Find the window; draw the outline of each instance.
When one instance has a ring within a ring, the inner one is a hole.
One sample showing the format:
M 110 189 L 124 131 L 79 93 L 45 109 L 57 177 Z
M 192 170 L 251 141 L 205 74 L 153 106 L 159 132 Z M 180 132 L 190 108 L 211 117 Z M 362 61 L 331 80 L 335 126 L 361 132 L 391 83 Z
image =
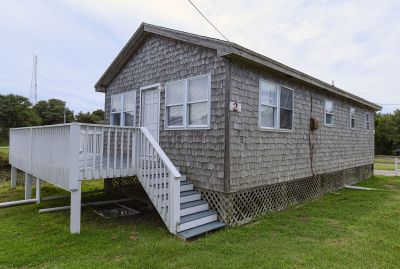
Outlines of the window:
M 123 94 L 119 94 L 111 96 L 111 111 L 110 124 L 120 126 L 135 126 L 136 96 L 136 91 L 132 91 Z
M 329 100 L 325 100 L 325 124 L 329 126 L 332 126 L 334 121 L 333 108 L 333 102 Z
M 165 122 L 166 128 L 175 129 L 192 129 L 207 128 L 209 127 L 210 107 L 210 101 L 211 79 L 210 75 L 203 75 L 201 76 L 195 77 L 169 83 L 166 84 L 165 96 L 166 110 L 166 117 Z
M 355 117 L 356 119 L 355 114 L 355 108 L 350 108 L 350 126 L 353 130 L 355 127 Z
M 368 113 L 367 112 L 365 116 L 366 124 L 366 129 L 369 130 L 370 130 L 370 114 Z
M 260 93 L 259 116 L 259 124 L 260 128 L 265 129 L 288 130 L 292 130 L 293 126 L 293 91 L 287 88 L 265 80 L 260 80 Z

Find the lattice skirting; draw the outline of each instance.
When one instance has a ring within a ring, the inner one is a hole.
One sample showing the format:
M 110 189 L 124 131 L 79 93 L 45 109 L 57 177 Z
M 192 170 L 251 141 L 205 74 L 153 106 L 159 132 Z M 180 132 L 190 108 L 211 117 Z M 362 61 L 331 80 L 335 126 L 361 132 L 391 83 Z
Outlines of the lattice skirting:
M 145 202 L 145 203 L 149 203 L 150 201 L 145 192 L 142 186 L 135 175 L 131 177 L 127 177 L 109 178 L 104 180 L 104 188 L 106 192 L 109 192 L 114 194 L 126 196 L 126 197 Z
M 240 225 L 248 222 L 258 215 L 270 212 L 282 210 L 291 205 L 295 205 L 305 201 L 317 198 L 328 192 L 332 192 L 342 188 L 347 184 L 352 185 L 369 178 L 373 175 L 373 164 L 358 167 L 296 180 L 270 185 L 263 186 L 232 193 L 225 193 L 213 191 L 205 189 L 197 189 L 201 192 L 203 199 L 208 201 L 211 208 L 219 213 L 219 218 L 230 226 Z

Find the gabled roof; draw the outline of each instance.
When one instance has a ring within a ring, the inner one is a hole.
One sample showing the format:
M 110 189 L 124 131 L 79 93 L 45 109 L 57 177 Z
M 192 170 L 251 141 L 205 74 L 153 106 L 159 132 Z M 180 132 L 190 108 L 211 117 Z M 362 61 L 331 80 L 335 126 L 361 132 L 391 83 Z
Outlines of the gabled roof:
M 224 57 L 237 59 L 256 64 L 267 69 L 273 70 L 289 77 L 297 79 L 332 93 L 343 97 L 364 105 L 376 110 L 381 110 L 380 106 L 329 84 L 304 73 L 276 61 L 272 59 L 245 48 L 235 43 L 207 37 L 184 32 L 153 25 L 142 23 L 140 26 L 95 85 L 96 92 L 104 92 L 106 88 L 122 69 L 145 39 L 148 35 L 153 34 L 162 36 L 198 45 L 216 50 L 219 55 Z

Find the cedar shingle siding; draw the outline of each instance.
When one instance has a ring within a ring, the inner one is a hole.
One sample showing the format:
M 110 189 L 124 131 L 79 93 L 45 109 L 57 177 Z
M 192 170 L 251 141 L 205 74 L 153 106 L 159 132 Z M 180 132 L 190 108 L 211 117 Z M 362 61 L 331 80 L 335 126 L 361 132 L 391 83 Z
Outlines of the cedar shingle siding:
M 160 111 L 160 145 L 172 162 L 199 187 L 220 191 L 224 191 L 224 130 L 225 126 L 224 113 L 224 83 L 226 59 L 217 56 L 215 50 L 210 49 L 164 37 L 151 35 L 144 42 L 106 90 L 105 101 L 106 122 L 109 122 L 110 106 L 111 102 L 110 95 L 133 90 L 137 90 L 137 114 L 136 123 L 139 123 L 139 105 L 140 99 L 139 88 L 151 84 L 158 83 L 162 84 Z M 164 88 L 166 82 L 174 81 L 208 73 L 211 73 L 211 125 L 209 130 L 164 130 L 164 113 L 165 109 Z
M 110 95 L 133 90 L 137 91 L 137 113 L 136 123 L 139 123 L 139 87 L 161 82 L 160 145 L 174 164 L 200 188 L 223 192 L 233 192 L 260 186 L 304 178 L 312 176 L 310 161 L 310 143 L 314 145 L 313 164 L 314 175 L 323 174 L 366 165 L 373 163 L 374 145 L 374 113 L 372 109 L 341 97 L 329 95 L 323 90 L 270 71 L 219 56 L 216 50 L 156 35 L 149 35 L 125 66 L 106 89 L 105 101 L 106 121 L 109 122 L 110 106 Z M 209 73 L 211 74 L 211 125 L 209 130 L 164 130 L 164 85 L 168 82 Z M 293 132 L 261 131 L 258 127 L 259 91 L 259 81 L 260 77 L 289 87 L 294 90 L 294 112 Z M 231 83 L 229 99 L 241 103 L 242 112 L 229 112 L 230 140 L 225 135 L 225 85 Z M 334 102 L 334 127 L 324 126 L 324 101 L 327 96 Z M 309 142 L 309 124 L 311 104 L 311 94 L 313 98 L 313 111 L 311 115 L 319 119 L 320 128 L 312 134 Z M 350 107 L 356 108 L 356 129 L 350 129 Z M 370 112 L 371 126 L 369 132 L 365 126 L 365 112 Z M 225 141 L 229 141 L 226 163 L 228 171 L 224 174 L 225 154 Z M 231 66 L 231 80 L 226 82 L 226 75 L 229 79 L 229 62 Z
M 231 191 L 236 191 L 259 186 L 283 182 L 312 176 L 310 161 L 309 124 L 310 115 L 317 118 L 320 123 L 320 128 L 311 135 L 311 142 L 314 146 L 313 165 L 314 175 L 323 174 L 374 163 L 374 127 L 373 119 L 374 111 L 343 99 L 325 94 L 320 90 L 311 87 L 294 80 L 244 64 L 237 62 L 233 62 L 231 70 L 232 81 L 231 86 L 231 99 L 240 102 L 242 106 L 242 113 L 231 113 L 231 141 L 230 145 L 231 167 L 230 177 Z M 262 78 L 288 87 L 294 90 L 294 109 L 293 132 L 283 132 L 259 130 L 258 125 L 259 79 Z M 334 102 L 334 126 L 330 127 L 324 125 L 324 102 L 327 97 Z M 356 129 L 350 129 L 350 107 L 356 108 Z M 371 124 L 370 130 L 366 130 L 365 123 L 365 112 L 370 112 Z M 313 101 L 313 111 L 311 114 L 311 94 Z

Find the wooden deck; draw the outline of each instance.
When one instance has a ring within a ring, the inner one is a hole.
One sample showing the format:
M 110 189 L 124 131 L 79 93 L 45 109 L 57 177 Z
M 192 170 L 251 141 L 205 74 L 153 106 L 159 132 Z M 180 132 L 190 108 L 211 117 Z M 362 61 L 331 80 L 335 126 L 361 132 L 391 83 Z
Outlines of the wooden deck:
M 12 167 L 12 187 L 16 181 L 15 173 L 16 169 L 26 172 L 26 188 L 28 194 L 35 177 L 39 188 L 41 179 L 71 192 L 71 233 L 80 233 L 81 181 L 102 178 L 115 178 L 129 176 L 137 176 L 170 232 L 176 234 L 176 229 L 180 219 L 180 181 L 181 175 L 145 127 L 139 128 L 89 124 L 72 123 L 57 125 L 10 129 L 10 163 Z

